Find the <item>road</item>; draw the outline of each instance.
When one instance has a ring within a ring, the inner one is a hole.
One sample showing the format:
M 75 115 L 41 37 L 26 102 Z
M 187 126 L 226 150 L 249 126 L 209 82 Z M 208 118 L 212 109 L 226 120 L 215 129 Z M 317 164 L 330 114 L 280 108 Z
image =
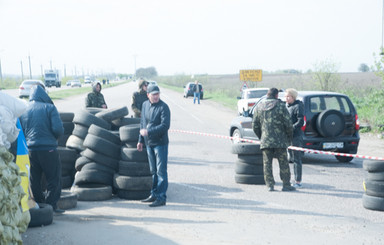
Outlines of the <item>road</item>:
M 274 160 L 275 192 L 268 192 L 266 186 L 237 184 L 234 180 L 234 167 L 237 156 L 230 153 L 231 144 L 229 140 L 214 137 L 193 135 L 178 133 L 170 133 L 169 158 L 169 184 L 167 205 L 159 208 L 150 208 L 141 202 L 124 200 L 117 198 L 101 202 L 78 202 L 77 208 L 69 210 L 62 216 L 55 216 L 53 224 L 39 228 L 30 228 L 22 235 L 24 244 L 170 244 L 384 244 L 384 213 L 365 209 L 362 205 L 364 172 L 361 159 L 354 159 L 350 164 L 340 163 L 332 156 L 305 154 L 303 161 L 303 188 L 292 193 L 281 192 L 281 182 L 278 171 L 278 163 Z M 193 105 L 192 98 L 184 99 L 180 93 L 161 88 L 161 97 L 171 108 L 171 129 L 178 129 L 222 135 L 228 135 L 229 122 L 236 115 L 236 111 L 227 109 L 210 100 L 203 100 L 200 105 Z M 131 96 L 137 85 L 130 83 L 102 90 L 110 109 L 127 105 L 130 110 Z M 384 141 L 367 135 L 362 137 L 358 154 L 384 157 Z M 79 111 L 84 103 L 85 95 L 54 102 L 60 111 Z

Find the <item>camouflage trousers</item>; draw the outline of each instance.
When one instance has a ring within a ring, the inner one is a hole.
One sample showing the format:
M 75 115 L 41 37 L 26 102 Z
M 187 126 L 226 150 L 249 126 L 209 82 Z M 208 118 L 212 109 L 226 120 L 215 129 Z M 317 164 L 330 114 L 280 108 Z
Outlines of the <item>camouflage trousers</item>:
M 280 177 L 283 183 L 283 186 L 290 185 L 290 179 L 291 175 L 287 156 L 287 149 L 285 148 L 265 148 L 267 149 L 262 149 L 263 159 L 263 164 L 264 176 L 265 182 L 268 187 L 276 185 L 275 184 L 275 183 L 273 175 L 272 162 L 273 158 L 277 158 L 279 163 L 280 175 Z

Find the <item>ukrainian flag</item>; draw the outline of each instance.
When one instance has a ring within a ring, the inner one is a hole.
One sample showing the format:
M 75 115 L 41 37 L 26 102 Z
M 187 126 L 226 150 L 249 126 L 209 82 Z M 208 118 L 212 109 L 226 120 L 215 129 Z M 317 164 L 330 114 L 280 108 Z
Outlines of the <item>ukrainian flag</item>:
M 19 134 L 17 140 L 17 150 L 16 163 L 20 169 L 20 173 L 24 173 L 21 177 L 21 185 L 23 189 L 25 194 L 21 200 L 21 204 L 23 212 L 30 210 L 29 209 L 28 203 L 29 197 L 29 177 L 30 163 L 29 158 L 28 149 L 23 131 L 22 130 L 21 125 L 19 119 L 17 119 L 17 128 L 20 129 Z

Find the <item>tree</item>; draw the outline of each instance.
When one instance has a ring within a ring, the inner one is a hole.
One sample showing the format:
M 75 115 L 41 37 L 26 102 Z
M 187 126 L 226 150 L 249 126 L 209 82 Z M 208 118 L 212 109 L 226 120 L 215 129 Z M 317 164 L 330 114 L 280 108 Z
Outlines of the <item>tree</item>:
M 315 82 L 320 88 L 320 90 L 327 91 L 331 91 L 335 90 L 337 86 L 340 81 L 340 77 L 337 73 L 340 65 L 331 59 L 328 58 L 328 59 L 321 61 L 316 62 L 313 66 L 312 78 Z
M 147 68 L 141 68 L 137 69 L 136 74 L 137 77 L 141 77 L 149 79 L 157 76 L 158 75 L 156 70 L 155 67 L 149 67 Z
M 360 65 L 358 69 L 359 72 L 368 72 L 370 70 L 368 65 L 364 63 L 360 64 Z
M 376 75 L 382 78 L 382 83 L 384 86 L 384 54 L 383 56 L 384 49 L 382 48 L 381 47 L 380 57 L 378 58 L 375 53 L 373 54 L 375 59 L 375 65 L 370 69 L 375 72 Z

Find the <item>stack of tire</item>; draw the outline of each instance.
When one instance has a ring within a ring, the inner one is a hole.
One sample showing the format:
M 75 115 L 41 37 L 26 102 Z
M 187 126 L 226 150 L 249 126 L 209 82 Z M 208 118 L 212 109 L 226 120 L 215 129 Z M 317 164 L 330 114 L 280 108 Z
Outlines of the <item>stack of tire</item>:
M 260 149 L 260 145 L 252 143 L 240 143 L 238 144 L 232 144 L 232 153 L 238 155 L 238 158 L 235 164 L 235 182 L 241 184 L 250 184 L 261 185 L 265 184 L 263 169 L 263 159 L 262 154 Z
M 374 160 L 365 160 L 363 163 L 363 167 L 367 172 L 366 178 L 363 183 L 365 193 L 363 195 L 363 206 L 367 209 L 373 210 L 384 211 L 384 161 Z
M 114 176 L 114 187 L 116 188 L 118 197 L 129 200 L 138 200 L 143 199 L 149 196 L 152 185 L 152 178 L 149 167 L 147 152 L 145 148 L 140 153 L 136 148 L 139 136 L 140 124 L 136 123 L 119 127 L 120 139 L 124 146 L 121 147 L 121 159 L 118 164 L 118 172 Z M 134 119 L 130 120 L 134 122 Z
M 60 156 L 61 164 L 62 168 L 61 175 L 62 176 L 61 180 L 61 184 L 63 189 L 71 187 L 73 183 L 75 174 L 76 173 L 75 164 L 76 161 L 79 156 L 78 152 L 76 150 L 60 146 L 57 149 L 57 150 Z
M 74 119 L 74 113 L 70 112 L 59 112 L 60 117 L 63 123 L 64 130 L 64 134 L 58 139 L 58 145 L 63 147 L 67 146 L 66 145 L 67 140 L 72 133 L 74 128 L 73 117 Z

